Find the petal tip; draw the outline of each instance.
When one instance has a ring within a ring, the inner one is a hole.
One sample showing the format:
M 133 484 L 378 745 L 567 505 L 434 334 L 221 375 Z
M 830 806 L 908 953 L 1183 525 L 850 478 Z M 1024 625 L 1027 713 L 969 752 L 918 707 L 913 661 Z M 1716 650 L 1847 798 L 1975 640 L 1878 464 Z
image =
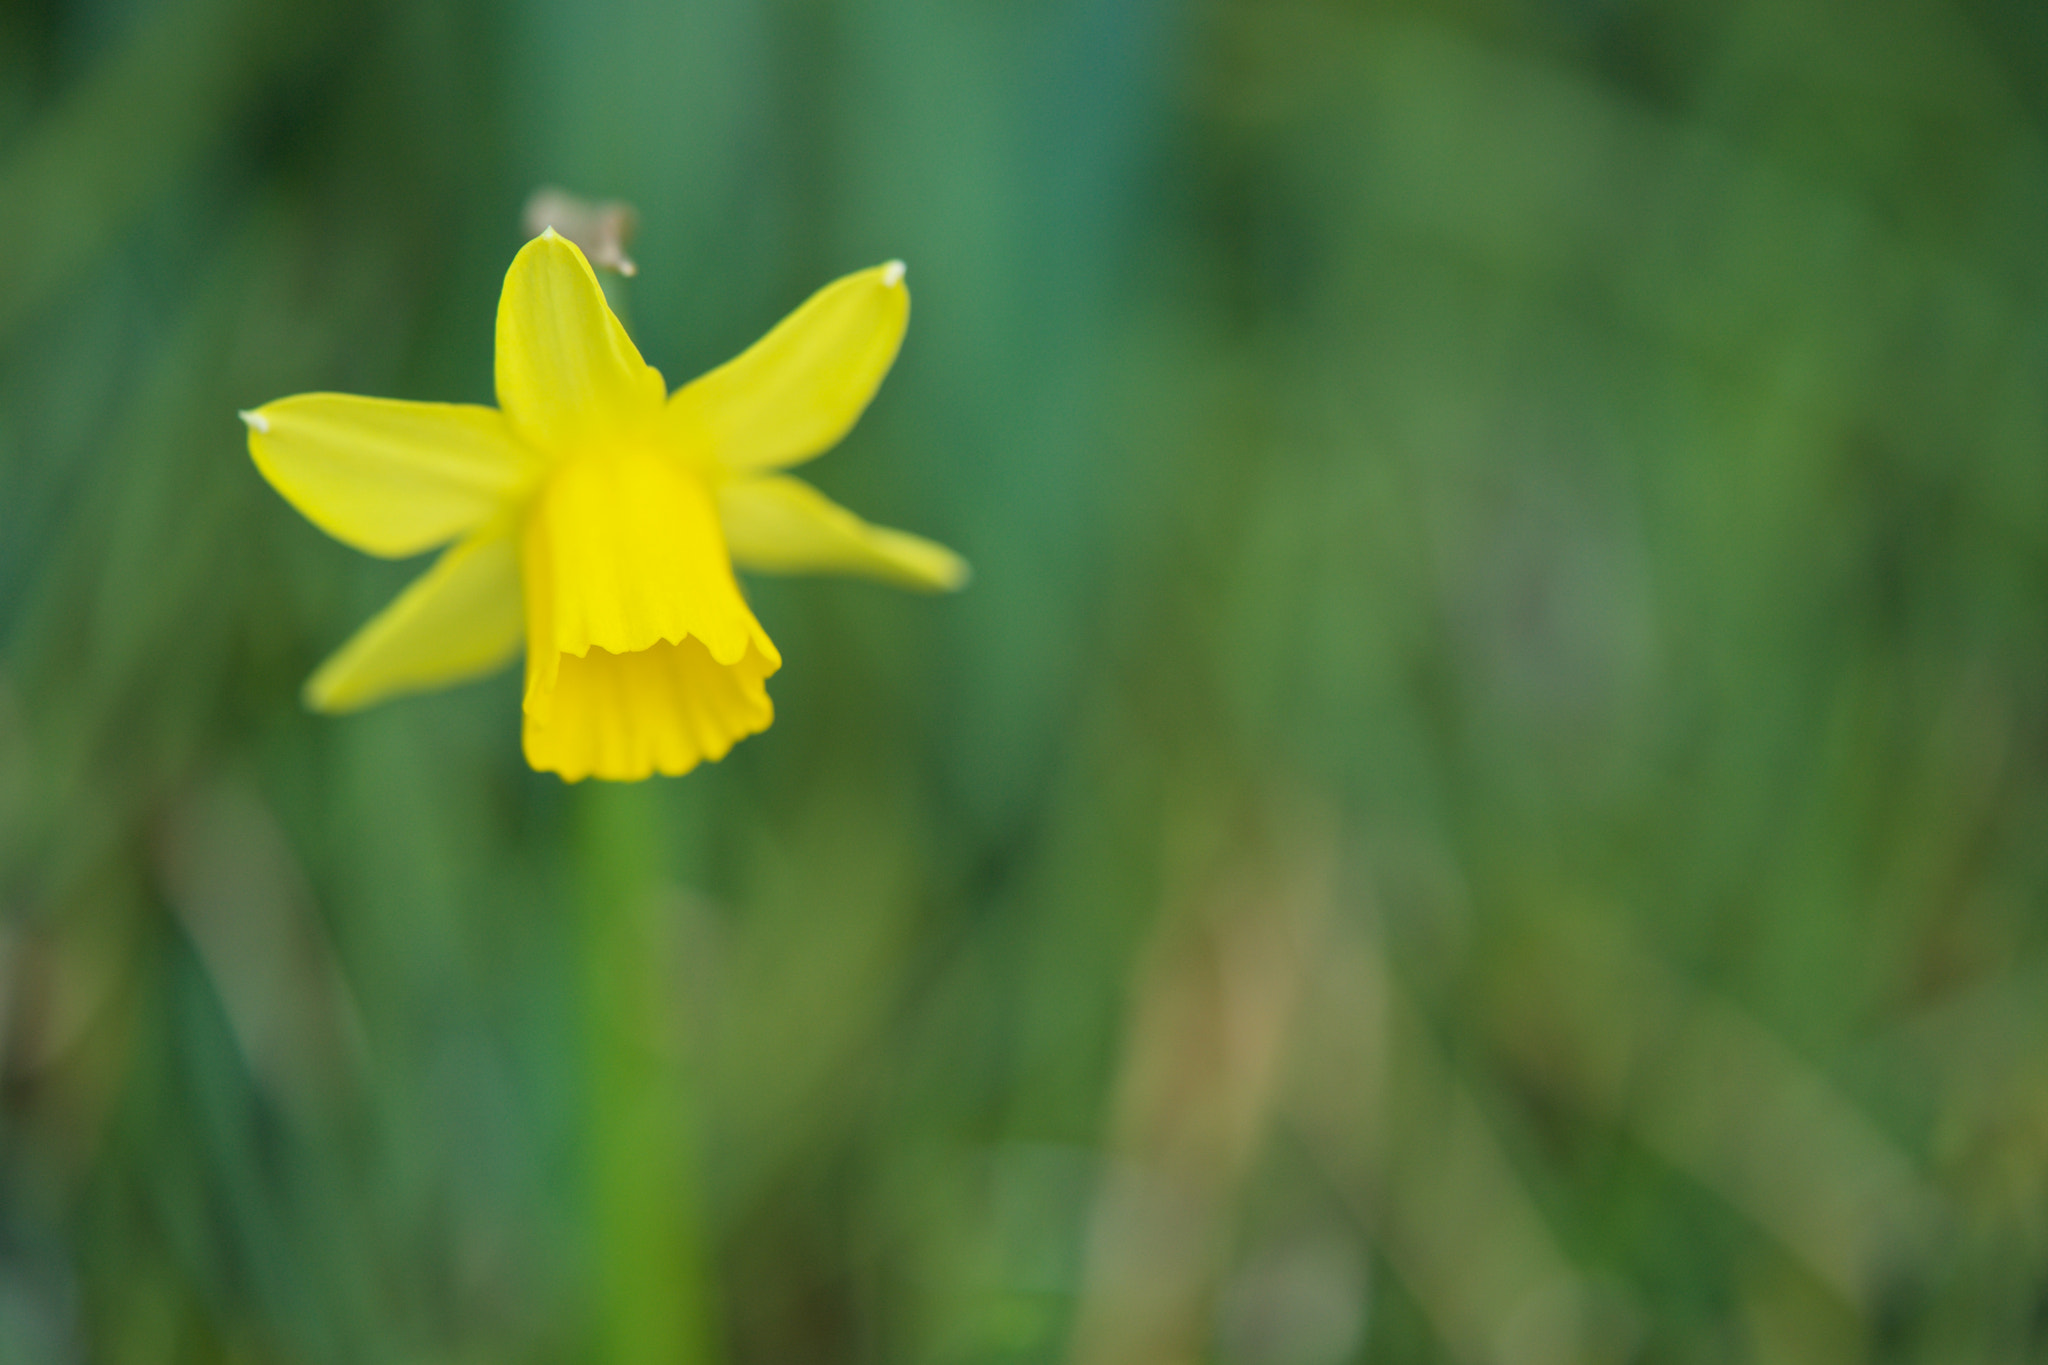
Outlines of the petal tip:
M 893 260 L 882 266 L 881 281 L 886 288 L 895 288 L 903 282 L 907 268 L 902 260 Z
M 337 690 L 324 667 L 308 678 L 301 688 L 300 700 L 306 710 L 312 713 L 334 715 L 350 709 L 338 703 Z
M 270 431 L 270 421 L 258 410 L 240 410 L 237 416 L 254 432 L 267 435 Z
M 907 576 L 897 580 L 904 586 L 930 593 L 945 594 L 957 593 L 968 586 L 973 576 L 971 567 L 967 561 L 946 547 L 908 536 L 913 543 L 903 548 L 914 553 L 914 557 L 901 566 Z

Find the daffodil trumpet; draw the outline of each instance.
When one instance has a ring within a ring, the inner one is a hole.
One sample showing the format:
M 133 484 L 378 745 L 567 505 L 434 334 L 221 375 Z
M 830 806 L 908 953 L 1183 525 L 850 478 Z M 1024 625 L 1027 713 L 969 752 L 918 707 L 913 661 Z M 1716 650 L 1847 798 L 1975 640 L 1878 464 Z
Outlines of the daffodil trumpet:
M 961 587 L 968 569 L 949 549 L 911 534 L 870 525 L 785 470 L 834 446 L 856 422 L 894 361 L 908 320 L 909 300 L 901 262 L 855 273 L 826 286 L 737 358 L 669 394 L 613 314 L 581 249 L 550 229 L 524 246 L 508 270 L 496 318 L 495 407 L 398 401 L 320 393 L 292 396 L 243 413 L 255 466 L 292 505 L 328 534 L 371 555 L 399 558 L 446 545 L 438 560 L 311 675 L 304 698 L 316 711 L 347 712 L 405 693 L 466 681 L 508 664 L 524 642 L 523 750 L 531 766 L 571 780 L 681 774 L 772 723 L 766 680 L 782 659 L 741 593 L 733 567 L 770 572 L 853 572 L 932 592 Z

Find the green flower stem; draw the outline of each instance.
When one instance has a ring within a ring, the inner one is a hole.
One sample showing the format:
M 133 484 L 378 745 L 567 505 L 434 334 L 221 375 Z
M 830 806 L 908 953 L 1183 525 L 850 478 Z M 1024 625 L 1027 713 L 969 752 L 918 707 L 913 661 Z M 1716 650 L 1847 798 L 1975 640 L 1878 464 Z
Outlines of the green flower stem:
M 574 791 L 584 1040 L 588 1065 L 584 1139 L 589 1212 L 590 1287 L 595 1359 L 610 1365 L 692 1365 L 713 1360 L 702 1239 L 699 1156 L 691 1065 L 682 1042 L 673 934 L 663 912 L 659 788 L 592 782 Z

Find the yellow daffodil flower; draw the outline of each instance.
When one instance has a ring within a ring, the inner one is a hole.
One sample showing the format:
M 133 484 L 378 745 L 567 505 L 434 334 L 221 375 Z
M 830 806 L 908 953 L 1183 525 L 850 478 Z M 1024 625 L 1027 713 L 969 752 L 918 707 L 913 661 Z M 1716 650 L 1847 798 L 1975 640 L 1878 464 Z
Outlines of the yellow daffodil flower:
M 495 671 L 526 644 L 523 744 L 530 765 L 570 780 L 680 774 L 772 723 L 765 681 L 781 658 L 740 592 L 732 569 L 858 572 L 927 591 L 960 587 L 967 568 L 950 550 L 910 534 L 869 525 L 784 470 L 837 444 L 867 405 L 899 349 L 910 307 L 900 262 L 856 273 L 827 286 L 740 356 L 670 394 L 615 318 L 582 251 L 550 229 L 521 249 L 507 274 L 496 319 L 496 407 L 409 402 L 317 393 L 286 398 L 243 414 L 256 467 L 291 504 L 327 533 L 374 556 L 405 557 L 453 541 L 434 564 L 314 673 L 304 693 L 311 708 L 334 713 Z

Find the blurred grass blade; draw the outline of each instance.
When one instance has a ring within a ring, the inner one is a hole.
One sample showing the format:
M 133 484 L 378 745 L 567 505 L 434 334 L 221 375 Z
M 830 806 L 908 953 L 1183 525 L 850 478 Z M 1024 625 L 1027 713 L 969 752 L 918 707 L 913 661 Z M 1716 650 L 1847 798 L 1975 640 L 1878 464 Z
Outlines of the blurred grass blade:
M 145 207 L 193 174 L 200 159 L 217 149 L 231 122 L 266 84 L 320 48 L 329 28 L 349 7 L 287 0 L 169 0 L 142 8 L 117 48 L 107 54 L 0 161 L 0 232 L 7 243 L 8 267 L 0 273 L 0 343 L 75 277 L 111 250 Z

